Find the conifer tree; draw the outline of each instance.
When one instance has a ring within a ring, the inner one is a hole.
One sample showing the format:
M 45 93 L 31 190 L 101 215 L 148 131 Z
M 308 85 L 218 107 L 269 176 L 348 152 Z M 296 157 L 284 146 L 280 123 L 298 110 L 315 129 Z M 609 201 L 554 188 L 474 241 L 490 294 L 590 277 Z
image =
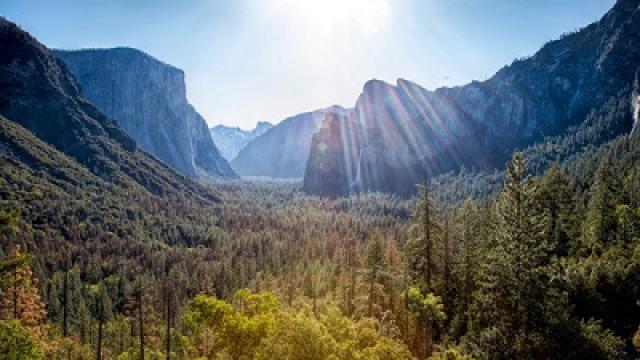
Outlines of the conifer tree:
M 458 304 L 458 314 L 462 321 L 463 328 L 466 328 L 470 320 L 470 306 L 472 298 L 472 293 L 475 292 L 477 275 L 479 271 L 481 252 L 479 238 L 479 224 L 477 220 L 476 207 L 471 199 L 466 199 L 456 211 L 454 215 L 454 220 L 453 235 L 458 249 L 457 256 L 455 260 L 454 271 L 456 277 L 459 284 L 459 290 L 456 297 Z
M 385 297 L 384 287 L 384 283 L 388 280 L 389 276 L 385 255 L 385 248 L 380 234 L 375 233 L 369 241 L 365 259 L 365 267 L 362 271 L 363 279 L 363 293 L 367 293 L 363 297 L 367 301 L 361 301 L 360 304 L 366 303 L 366 309 L 361 309 L 357 312 L 372 318 L 374 315 L 381 316 L 383 309 L 383 305 Z
M 442 234 L 442 229 L 436 204 L 428 184 L 424 183 L 418 187 L 420 198 L 417 202 L 415 210 L 413 214 L 413 224 L 410 230 L 410 239 L 406 244 L 405 250 L 408 254 L 408 263 L 412 278 L 417 282 L 421 284 L 425 291 L 430 292 L 434 292 L 434 277 L 438 271 L 436 257 L 437 259 L 437 245 Z
M 564 172 L 557 163 L 554 163 L 546 173 L 538 188 L 537 195 L 541 212 L 547 225 L 546 234 L 555 254 L 559 256 L 567 256 L 570 247 L 569 240 L 577 236 L 577 228 L 575 214 L 574 194 L 569 181 Z
M 593 185 L 591 188 L 589 207 L 583 235 L 583 239 L 586 249 L 590 253 L 599 253 L 609 244 L 613 243 L 617 237 L 617 230 L 616 207 L 620 199 L 621 185 L 619 179 L 609 159 L 605 158 L 600 164 L 596 173 Z
M 46 316 L 46 307 L 40 296 L 38 288 L 38 281 L 33 277 L 31 267 L 27 261 L 13 267 L 12 271 L 1 274 L 3 284 L 7 284 L 2 288 L 0 288 L 0 318 L 5 319 L 13 319 L 20 320 L 23 325 L 34 329 L 39 328 Z M 19 246 L 15 246 L 10 252 L 11 259 L 20 259 L 24 256 L 21 251 Z
M 535 200 L 536 184 L 532 179 L 527 177 L 527 164 L 522 154 L 516 153 L 507 169 L 504 188 L 496 204 L 495 238 L 480 274 L 480 286 L 475 298 L 474 309 L 477 320 L 474 324 L 480 331 L 472 337 L 489 358 L 503 359 L 516 358 L 545 358 L 550 355 L 544 352 L 548 341 L 549 328 L 548 324 L 564 316 L 564 305 L 566 301 L 558 283 L 551 280 L 558 271 L 551 262 L 551 254 L 545 236 L 545 226 L 543 218 L 537 209 Z

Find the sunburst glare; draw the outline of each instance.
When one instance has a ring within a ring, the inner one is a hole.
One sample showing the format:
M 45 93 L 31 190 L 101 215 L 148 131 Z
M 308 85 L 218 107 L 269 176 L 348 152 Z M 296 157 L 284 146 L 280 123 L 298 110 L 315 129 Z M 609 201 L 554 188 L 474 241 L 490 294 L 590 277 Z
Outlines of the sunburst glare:
M 273 7 L 285 14 L 291 21 L 295 21 L 298 28 L 304 31 L 306 36 L 319 40 L 330 40 L 335 36 L 342 36 L 353 35 L 357 33 L 365 35 L 375 33 L 383 28 L 391 14 L 392 10 L 388 0 L 272 0 Z

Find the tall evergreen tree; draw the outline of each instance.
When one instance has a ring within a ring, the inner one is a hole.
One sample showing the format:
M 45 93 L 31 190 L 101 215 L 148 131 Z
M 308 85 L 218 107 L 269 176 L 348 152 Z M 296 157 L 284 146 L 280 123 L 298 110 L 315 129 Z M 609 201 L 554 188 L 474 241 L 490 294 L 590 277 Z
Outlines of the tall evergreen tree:
M 599 253 L 609 244 L 613 243 L 617 237 L 616 205 L 620 202 L 621 186 L 619 177 L 615 172 L 613 165 L 609 159 L 605 158 L 600 164 L 596 173 L 590 196 L 589 209 L 583 233 L 583 239 L 586 250 L 590 253 Z
M 473 325 L 478 331 L 472 338 L 490 359 L 512 359 L 547 358 L 549 355 L 544 348 L 553 340 L 548 338 L 549 324 L 563 316 L 565 297 L 559 285 L 552 279 L 558 271 L 551 262 L 551 253 L 545 237 L 545 226 L 542 216 L 536 208 L 535 194 L 536 184 L 527 174 L 526 162 L 522 154 L 516 153 L 507 169 L 504 188 L 497 201 L 496 210 L 495 239 L 480 273 L 480 286 L 476 295 L 474 305 L 476 320 Z
M 455 276 L 459 285 L 457 295 L 458 311 L 458 315 L 461 321 L 462 331 L 465 331 L 470 321 L 470 306 L 472 298 L 472 294 L 476 288 L 476 281 L 480 266 L 481 258 L 481 252 L 479 239 L 480 225 L 477 219 L 477 210 L 475 205 L 471 199 L 466 199 L 456 211 L 454 217 L 453 235 L 457 248 L 457 256 L 455 260 L 454 270 Z
M 411 275 L 415 282 L 420 283 L 426 292 L 434 292 L 434 276 L 439 273 L 438 266 L 437 246 L 442 235 L 442 229 L 439 212 L 434 198 L 427 183 L 418 186 L 420 196 L 413 214 L 413 224 L 410 229 L 410 239 L 406 244 L 405 250 L 408 254 L 408 264 Z
M 542 214 L 546 223 L 546 235 L 556 255 L 561 256 L 566 256 L 570 248 L 570 239 L 575 239 L 577 236 L 577 220 L 575 216 L 575 210 L 574 193 L 567 177 L 564 172 L 557 163 L 554 163 L 546 173 L 538 187 L 537 196 Z
M 384 284 L 389 278 L 388 269 L 385 256 L 385 248 L 380 234 L 375 233 L 369 241 L 366 254 L 363 272 L 363 283 L 367 292 L 366 299 L 366 312 L 362 311 L 366 316 L 371 317 L 375 315 L 381 315 L 384 297 L 385 297 Z

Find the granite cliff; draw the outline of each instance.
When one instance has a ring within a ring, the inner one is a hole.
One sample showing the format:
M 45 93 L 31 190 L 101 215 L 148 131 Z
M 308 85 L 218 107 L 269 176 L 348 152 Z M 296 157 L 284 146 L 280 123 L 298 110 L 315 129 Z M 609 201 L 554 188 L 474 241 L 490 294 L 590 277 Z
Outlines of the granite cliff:
M 79 84 L 82 94 L 107 116 L 117 121 L 121 128 L 138 143 L 140 147 L 190 177 L 212 177 L 233 178 L 238 177 L 219 152 L 210 136 L 206 122 L 187 100 L 184 76 L 183 71 L 160 61 L 138 50 L 129 48 L 115 48 L 111 49 L 94 49 L 67 51 L 55 50 L 54 55 L 64 62 Z

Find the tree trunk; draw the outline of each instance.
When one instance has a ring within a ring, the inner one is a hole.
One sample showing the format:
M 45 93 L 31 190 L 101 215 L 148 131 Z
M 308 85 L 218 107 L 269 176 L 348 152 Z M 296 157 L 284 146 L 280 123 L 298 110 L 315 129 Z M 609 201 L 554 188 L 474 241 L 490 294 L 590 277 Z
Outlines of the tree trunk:
M 63 284 L 63 337 L 67 337 L 68 335 L 68 268 L 65 272 L 65 274 Z
M 428 186 L 426 182 L 424 184 L 425 193 L 424 196 L 424 208 L 423 231 L 423 236 L 425 237 L 426 245 L 425 243 L 426 253 L 425 255 L 426 259 L 426 279 L 428 291 L 432 291 L 432 250 L 431 227 L 431 217 L 430 210 Z
M 408 290 L 408 279 L 407 266 L 405 263 L 404 272 L 404 290 L 405 290 L 404 294 L 405 316 L 405 335 L 406 341 L 408 344 L 409 338 L 409 311 Z
M 143 289 L 142 288 L 142 283 L 140 278 L 139 282 L 138 303 L 139 332 L 140 344 L 140 360 L 144 360 L 144 337 L 143 318 L 143 314 L 142 293 Z
M 428 358 L 432 355 L 433 350 L 432 337 L 432 330 L 429 321 L 424 320 L 424 331 L 425 353 L 425 357 Z
M 167 293 L 167 316 L 166 337 L 166 360 L 170 360 L 171 348 L 171 335 L 170 331 L 171 327 L 171 293 L 169 290 Z
M 17 267 L 13 270 L 14 279 L 13 290 L 14 288 L 13 295 L 13 313 L 14 319 L 18 320 L 18 284 Z
M 98 319 L 99 323 L 98 330 L 98 334 L 97 351 L 96 358 L 97 360 L 101 360 L 102 358 L 102 343 L 103 329 L 104 315 L 102 298 L 100 298 L 99 303 L 99 312 Z
M 374 291 L 374 287 L 376 274 L 376 270 L 375 268 L 371 270 L 372 272 L 371 278 L 369 291 L 368 308 L 368 316 L 372 318 L 373 303 Z

